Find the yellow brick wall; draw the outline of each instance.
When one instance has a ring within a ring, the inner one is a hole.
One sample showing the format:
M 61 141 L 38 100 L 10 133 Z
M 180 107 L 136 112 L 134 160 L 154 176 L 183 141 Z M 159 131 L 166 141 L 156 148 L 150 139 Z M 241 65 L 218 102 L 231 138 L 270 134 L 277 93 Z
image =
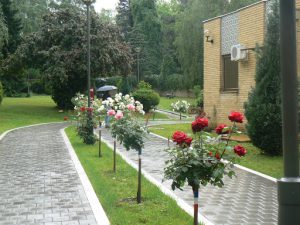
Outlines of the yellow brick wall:
M 247 100 L 249 91 L 254 84 L 255 68 L 256 63 L 254 51 L 248 51 L 248 60 L 243 62 L 239 62 L 239 92 L 220 92 L 221 84 L 222 69 L 221 52 L 221 36 L 220 32 L 221 18 L 218 18 L 204 23 L 204 29 L 210 30 L 214 35 L 214 44 L 204 42 L 204 109 L 205 111 L 213 122 L 212 127 L 217 123 L 228 123 L 228 114 L 233 110 L 244 112 L 243 105 L 246 100 Z M 261 1 L 261 3 L 245 9 L 239 12 L 239 42 L 249 48 L 254 48 L 257 43 L 262 44 L 265 30 L 265 3 Z
M 255 77 L 256 63 L 255 52 L 250 50 L 248 52 L 248 60 L 239 62 L 239 92 L 221 92 L 222 63 L 221 48 L 221 17 L 219 17 L 204 23 L 204 30 L 208 29 L 214 37 L 214 44 L 209 43 L 204 40 L 204 109 L 208 116 L 212 122 L 211 126 L 213 127 L 218 123 L 228 123 L 227 117 L 231 110 L 236 110 L 244 113 L 243 105 L 247 101 L 249 92 L 255 84 Z M 248 48 L 255 48 L 256 44 L 262 45 L 264 38 L 266 26 L 265 21 L 265 11 L 266 3 L 263 1 L 259 3 L 239 11 L 239 43 L 244 45 Z M 299 18 L 297 21 L 297 46 L 300 46 L 300 0 L 296 0 L 296 7 L 299 11 Z M 297 48 L 298 75 L 300 78 L 300 47 Z
M 220 103 L 220 83 L 221 75 L 220 77 L 221 69 L 221 35 L 220 31 L 221 27 L 221 19 L 217 18 L 204 24 L 204 30 L 209 30 L 213 37 L 214 43 L 207 42 L 204 39 L 204 99 L 204 108 L 206 112 L 211 119 L 212 120 L 216 120 L 214 113 L 214 107 L 218 107 Z

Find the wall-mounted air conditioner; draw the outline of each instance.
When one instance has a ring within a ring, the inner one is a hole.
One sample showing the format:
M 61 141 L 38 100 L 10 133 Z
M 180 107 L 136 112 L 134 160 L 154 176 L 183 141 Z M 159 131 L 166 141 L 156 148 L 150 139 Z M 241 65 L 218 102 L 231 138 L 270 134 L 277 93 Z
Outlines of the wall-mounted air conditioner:
M 231 60 L 234 61 L 247 60 L 248 56 L 248 51 L 245 46 L 244 46 L 240 44 L 236 44 L 238 45 L 233 45 L 231 48 Z

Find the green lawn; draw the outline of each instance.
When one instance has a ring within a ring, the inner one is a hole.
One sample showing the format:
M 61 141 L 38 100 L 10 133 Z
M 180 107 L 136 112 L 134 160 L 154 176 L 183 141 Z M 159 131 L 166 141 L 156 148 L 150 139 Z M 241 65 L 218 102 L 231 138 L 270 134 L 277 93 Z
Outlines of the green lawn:
M 97 145 L 92 146 L 84 145 L 75 132 L 74 127 L 68 127 L 66 131 L 75 150 L 89 178 L 100 201 L 104 209 L 107 214 L 112 225 L 140 225 L 144 224 L 151 225 L 188 225 L 193 224 L 193 220 L 190 216 L 177 206 L 176 202 L 165 195 L 154 185 L 152 184 L 144 178 L 142 180 L 142 193 L 143 201 L 141 205 L 136 204 L 135 198 L 137 189 L 137 171 L 127 164 L 118 155 L 117 162 L 117 172 L 115 175 L 112 170 L 112 163 L 113 159 L 112 150 L 110 149 L 104 144 L 102 149 L 103 157 L 98 159 L 98 149 Z
M 5 98 L 0 106 L 0 133 L 10 129 L 22 126 L 40 123 L 60 121 L 63 121 L 63 118 L 68 114 L 64 112 L 62 113 L 59 112 L 50 96 L 34 96 L 29 98 Z
M 171 110 L 172 110 L 171 105 L 171 103 L 174 103 L 178 101 L 179 100 L 184 100 L 188 101 L 191 105 L 196 104 L 196 100 L 195 98 L 183 97 L 168 98 L 166 97 L 160 97 L 160 102 L 158 106 L 158 109 Z
M 280 156 L 273 157 L 262 154 L 259 149 L 255 147 L 250 143 L 241 143 L 247 150 L 247 155 L 239 161 L 239 164 L 246 167 L 260 172 L 266 174 L 275 178 L 279 178 L 283 176 L 283 158 Z M 191 124 L 176 124 L 174 125 L 164 125 L 154 126 L 150 128 L 150 131 L 159 135 L 166 137 L 166 138 L 171 137 L 175 130 L 179 130 L 187 133 L 191 136 L 193 136 L 191 129 Z M 235 145 L 238 143 L 234 142 L 231 144 Z

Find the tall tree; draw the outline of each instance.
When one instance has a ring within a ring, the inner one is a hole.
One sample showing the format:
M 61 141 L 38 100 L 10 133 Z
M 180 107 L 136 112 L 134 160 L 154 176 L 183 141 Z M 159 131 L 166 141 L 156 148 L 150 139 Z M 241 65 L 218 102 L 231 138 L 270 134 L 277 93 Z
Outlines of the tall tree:
M 245 105 L 245 114 L 248 120 L 247 131 L 254 145 L 262 149 L 266 153 L 274 155 L 282 154 L 282 129 L 281 106 L 281 87 L 280 64 L 280 49 L 279 26 L 279 10 L 278 1 L 275 0 L 272 7 L 272 11 L 269 15 L 268 19 L 266 36 L 264 41 L 263 48 L 258 50 L 257 57 L 256 75 L 255 77 L 256 85 L 249 95 L 248 101 Z
M 64 108 L 72 108 L 71 99 L 77 92 L 82 92 L 86 91 L 87 76 L 86 75 L 86 18 L 85 11 L 80 8 L 71 7 L 67 9 L 63 8 L 50 13 L 43 18 L 43 22 L 39 31 L 28 36 L 15 55 L 15 59 L 12 59 L 13 62 L 19 62 L 40 69 L 43 74 L 47 77 L 52 90 L 52 97 L 59 107 Z M 128 45 L 123 42 L 119 31 L 115 25 L 105 22 L 104 24 L 95 13 L 91 13 L 91 77 L 114 74 L 119 75 L 129 73 L 130 69 L 131 58 Z
M 140 64 L 141 70 L 141 75 L 144 76 L 144 75 L 159 74 L 160 73 L 161 55 L 161 25 L 158 16 L 156 7 L 155 0 L 131 0 L 131 6 L 133 22 L 133 27 L 138 27 L 142 34 L 145 38 L 144 46 L 142 46 L 142 50 L 145 56 L 145 62 Z
M 21 20 L 18 16 L 18 10 L 17 10 L 13 7 L 12 2 L 11 0 L 0 0 L 1 6 L 2 4 L 2 9 L 4 20 L 7 26 L 8 32 L 8 41 L 4 46 L 2 50 L 4 57 L 7 57 L 7 55 L 13 53 L 17 48 L 20 43 L 21 39 L 21 28 L 22 30 Z
M 4 18 L 2 8 L 1 2 L 0 4 L 0 50 L 2 50 L 3 46 L 7 43 L 8 37 L 8 32 L 6 24 Z M 0 60 L 3 56 L 2 55 L 2 51 L 0 51 Z
M 133 21 L 131 9 L 130 4 L 130 0 L 119 0 L 117 8 L 116 22 L 124 36 L 127 42 L 128 40 L 129 42 L 129 33 L 131 32 L 133 25 Z
M 24 34 L 28 34 L 39 30 L 42 21 L 42 17 L 46 14 L 47 14 L 49 10 L 48 6 L 49 2 L 49 0 L 23 0 L 21 1 L 13 1 L 14 5 L 14 7 L 18 9 L 19 13 L 19 17 L 21 18 L 22 22 L 22 27 L 23 27 L 22 31 Z

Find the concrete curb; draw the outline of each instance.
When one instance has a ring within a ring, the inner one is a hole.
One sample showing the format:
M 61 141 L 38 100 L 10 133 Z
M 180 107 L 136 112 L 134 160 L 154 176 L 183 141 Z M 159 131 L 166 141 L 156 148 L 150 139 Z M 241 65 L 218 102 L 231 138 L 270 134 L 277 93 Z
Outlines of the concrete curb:
M 91 206 L 93 212 L 98 225 L 110 225 L 110 223 L 106 214 L 98 199 L 96 194 L 89 180 L 87 175 L 84 170 L 76 154 L 74 149 L 71 144 L 65 132 L 65 128 L 64 128 L 60 130 L 61 134 L 68 149 L 70 155 L 75 167 L 85 191 L 87 197 Z
M 188 213 L 190 215 L 193 217 L 194 215 L 193 207 L 187 204 L 184 200 L 180 198 L 173 192 L 167 188 L 158 181 L 147 172 L 143 169 L 142 168 L 142 173 L 144 177 L 159 188 L 163 193 L 171 198 L 177 202 L 178 206 Z M 121 152 L 120 152 L 118 148 L 117 147 L 116 151 L 119 156 L 127 163 L 136 170 L 138 171 L 138 165 L 135 163 Z M 198 215 L 199 219 L 199 222 L 204 224 L 207 225 L 215 225 L 204 216 L 199 213 Z M 113 145 L 108 142 L 110 141 L 105 140 L 102 136 L 101 141 L 102 141 L 111 149 L 113 149 Z M 97 132 L 93 132 L 97 135 L 98 136 Z

